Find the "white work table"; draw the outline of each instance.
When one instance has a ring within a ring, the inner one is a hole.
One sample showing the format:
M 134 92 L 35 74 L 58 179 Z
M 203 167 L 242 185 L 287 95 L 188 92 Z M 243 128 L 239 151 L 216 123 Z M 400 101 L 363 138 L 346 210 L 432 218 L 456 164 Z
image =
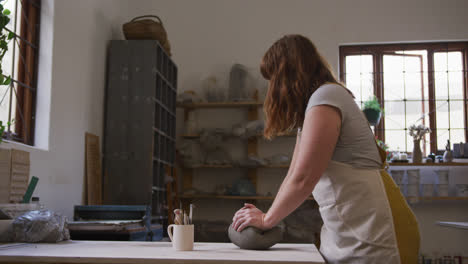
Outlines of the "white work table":
M 468 222 L 448 222 L 440 221 L 435 223 L 441 226 L 443 226 L 455 228 L 468 230 Z
M 100 263 L 139 264 L 155 263 L 160 264 L 179 264 L 220 263 L 232 264 L 237 263 L 252 263 L 256 264 L 267 263 L 283 264 L 290 263 L 298 264 L 307 263 L 325 263 L 314 244 L 277 244 L 270 249 L 262 251 L 248 250 L 242 250 L 230 243 L 195 243 L 194 251 L 174 251 L 169 242 L 133 242 L 101 241 L 68 241 L 55 244 L 45 244 L 41 243 L 33 244 L 0 244 L 0 263 L 77 263 L 96 264 Z

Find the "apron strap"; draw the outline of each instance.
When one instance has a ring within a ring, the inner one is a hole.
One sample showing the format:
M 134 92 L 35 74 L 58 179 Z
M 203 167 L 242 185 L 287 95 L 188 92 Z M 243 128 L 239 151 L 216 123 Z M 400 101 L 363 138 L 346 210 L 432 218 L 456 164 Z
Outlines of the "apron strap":
M 389 167 L 387 161 L 387 154 L 385 150 L 381 147 L 378 144 L 376 139 L 375 142 L 375 143 L 379 153 L 379 155 L 381 159 L 382 165 L 381 169 L 383 170 L 387 170 Z M 373 132 L 371 128 L 369 123 L 368 122 L 368 127 L 371 133 L 372 135 L 373 133 Z M 367 119 L 362 111 L 361 110 L 362 115 Z

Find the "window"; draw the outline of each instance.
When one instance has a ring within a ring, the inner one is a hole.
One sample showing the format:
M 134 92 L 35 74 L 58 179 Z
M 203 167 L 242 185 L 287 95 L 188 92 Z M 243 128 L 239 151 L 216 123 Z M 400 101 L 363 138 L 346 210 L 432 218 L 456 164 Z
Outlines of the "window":
M 432 131 L 423 141 L 423 150 L 425 155 L 431 152 L 437 153 L 443 151 L 448 140 L 452 143 L 467 142 L 467 92 L 468 82 L 467 78 L 468 42 L 451 42 L 447 43 L 426 43 L 340 46 L 340 78 L 355 95 L 357 103 L 362 107 L 363 102 L 375 95 L 384 109 L 384 114 L 378 126 L 374 128 L 376 136 L 388 144 L 391 150 L 397 150 L 411 152 L 413 146 L 412 139 L 407 130 L 412 124 L 423 124 L 430 127 Z
M 38 57 L 39 33 L 40 0 L 6 0 L 1 2 L 5 9 L 11 10 L 10 21 L 4 30 L 13 34 L 13 38 L 8 42 L 8 50 L 2 61 L 3 77 L 10 76 L 12 80 L 10 85 L 4 85 L 0 86 L 0 120 L 5 123 L 12 122 L 6 129 L 6 134 L 1 136 L 17 141 L 33 145 L 35 105 Z

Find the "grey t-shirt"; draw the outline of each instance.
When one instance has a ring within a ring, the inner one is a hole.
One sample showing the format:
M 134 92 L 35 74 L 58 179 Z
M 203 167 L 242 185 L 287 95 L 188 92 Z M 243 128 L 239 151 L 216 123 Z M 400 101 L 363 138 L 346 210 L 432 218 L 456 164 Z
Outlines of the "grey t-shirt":
M 355 102 L 351 94 L 342 86 L 335 84 L 324 84 L 315 91 L 310 98 L 305 112 L 314 106 L 321 105 L 330 105 L 340 110 L 342 121 L 340 135 L 332 157 L 332 160 L 348 164 L 358 168 L 380 168 L 382 164 L 375 142 L 374 136 L 369 128 L 368 122 L 364 115 Z

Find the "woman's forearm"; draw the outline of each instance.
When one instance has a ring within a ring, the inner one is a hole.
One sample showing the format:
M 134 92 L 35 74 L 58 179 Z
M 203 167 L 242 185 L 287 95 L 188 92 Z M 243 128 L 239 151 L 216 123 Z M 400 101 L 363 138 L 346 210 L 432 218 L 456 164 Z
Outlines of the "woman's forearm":
M 284 181 L 271 207 L 268 211 L 264 218 L 264 224 L 270 228 L 276 226 L 279 222 L 302 204 L 306 198 L 310 196 L 311 193 L 318 181 L 319 177 L 311 177 L 309 174 L 309 177 L 300 175 L 294 175 L 290 174 L 292 175 Z
M 291 161 L 287 174 L 284 179 L 279 188 L 278 193 L 280 193 L 284 187 L 285 183 L 286 182 L 287 182 L 293 172 L 295 168 L 296 159 L 299 151 L 300 146 L 299 141 L 300 143 L 300 133 L 298 130 L 298 134 L 296 138 L 296 141 L 292 157 Z

